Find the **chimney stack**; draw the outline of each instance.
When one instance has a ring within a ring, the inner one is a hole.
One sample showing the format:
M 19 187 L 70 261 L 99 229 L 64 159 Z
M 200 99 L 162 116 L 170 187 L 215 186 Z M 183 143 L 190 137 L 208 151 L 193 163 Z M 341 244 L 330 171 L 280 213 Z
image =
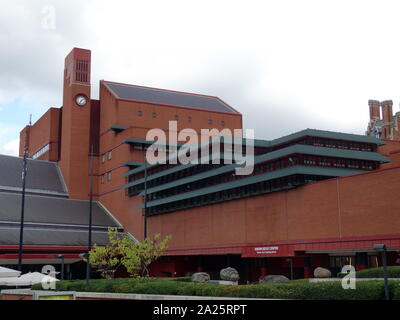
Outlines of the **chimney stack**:
M 370 120 L 379 120 L 380 118 L 380 102 L 376 100 L 369 100 L 368 102 L 370 109 Z
M 382 115 L 384 124 L 392 122 L 393 118 L 393 111 L 392 109 L 393 105 L 393 101 L 391 100 L 386 100 L 381 103 L 382 111 Z

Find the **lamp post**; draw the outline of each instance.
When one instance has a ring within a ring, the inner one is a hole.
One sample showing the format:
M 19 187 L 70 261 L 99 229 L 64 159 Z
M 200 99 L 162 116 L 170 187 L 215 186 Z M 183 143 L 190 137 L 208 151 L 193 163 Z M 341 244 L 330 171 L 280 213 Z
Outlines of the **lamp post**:
M 385 299 L 388 300 L 389 300 L 389 293 L 388 280 L 387 261 L 387 249 L 385 244 L 377 244 L 373 246 L 373 249 L 376 251 L 381 252 L 383 268 L 384 270 L 384 281 Z
M 290 268 L 291 280 L 293 280 L 293 260 L 292 258 L 289 258 L 285 260 L 290 263 Z
M 24 149 L 23 163 L 22 178 L 22 193 L 21 206 L 20 229 L 19 245 L 18 258 L 18 270 L 22 272 L 22 267 L 23 263 L 22 258 L 23 254 L 24 230 L 25 206 L 25 196 L 26 186 L 27 164 L 27 160 L 29 156 L 29 138 L 31 123 L 31 114 L 29 124 L 29 125 L 25 134 Z
M 146 148 L 144 148 L 144 180 L 145 178 L 144 185 L 144 226 L 144 239 L 148 238 L 147 237 L 147 184 L 148 180 L 147 163 L 146 152 Z
M 61 259 L 61 280 L 64 280 L 64 267 L 65 263 L 64 265 L 65 260 L 64 259 L 64 255 L 60 254 L 56 256 L 58 257 L 56 258 Z
M 93 212 L 92 214 L 93 208 L 93 157 L 94 147 L 92 143 L 90 153 L 90 182 L 89 203 L 89 215 L 88 246 L 88 253 L 90 252 L 92 248 L 92 228 Z M 91 255 L 87 254 L 86 259 L 87 259 L 86 270 L 86 280 L 87 284 L 89 284 L 90 276 L 90 256 Z
M 79 257 L 82 259 L 86 259 L 88 265 L 89 263 L 89 254 L 87 253 L 81 253 L 83 254 L 79 254 Z M 86 282 L 87 286 L 89 283 L 89 279 L 87 271 L 86 273 Z M 87 267 L 86 271 L 88 269 Z

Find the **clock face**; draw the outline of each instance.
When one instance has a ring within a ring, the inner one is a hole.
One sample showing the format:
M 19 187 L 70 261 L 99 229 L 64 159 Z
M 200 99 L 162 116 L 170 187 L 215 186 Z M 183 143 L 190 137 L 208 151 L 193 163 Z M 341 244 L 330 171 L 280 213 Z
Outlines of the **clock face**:
M 83 95 L 78 95 L 76 98 L 76 104 L 79 106 L 85 106 L 87 103 L 87 98 Z

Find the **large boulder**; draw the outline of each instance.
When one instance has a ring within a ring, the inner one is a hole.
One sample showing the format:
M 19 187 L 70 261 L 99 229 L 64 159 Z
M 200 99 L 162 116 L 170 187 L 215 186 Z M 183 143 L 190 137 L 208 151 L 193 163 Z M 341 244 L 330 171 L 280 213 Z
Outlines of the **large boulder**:
M 238 281 L 240 278 L 238 271 L 236 269 L 229 267 L 225 269 L 222 269 L 220 272 L 220 276 L 222 280 L 231 281 Z
M 209 281 L 210 279 L 210 275 L 208 273 L 204 272 L 197 272 L 199 273 L 194 273 L 191 278 L 191 281 L 194 282 L 201 283 L 205 283 Z
M 331 272 L 327 269 L 319 267 L 314 270 L 314 277 L 317 278 L 330 278 L 331 276 Z
M 289 280 L 286 276 L 280 275 L 267 275 L 269 276 L 265 276 L 259 279 L 259 283 L 261 284 L 274 283 L 285 283 L 290 282 L 290 278 Z

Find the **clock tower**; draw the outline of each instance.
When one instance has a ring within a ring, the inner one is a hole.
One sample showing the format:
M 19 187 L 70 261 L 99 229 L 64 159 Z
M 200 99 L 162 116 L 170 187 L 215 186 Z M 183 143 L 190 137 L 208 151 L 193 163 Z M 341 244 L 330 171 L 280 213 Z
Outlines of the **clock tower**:
M 88 199 L 89 187 L 89 154 L 90 148 L 89 143 L 90 139 L 91 103 L 90 97 L 91 93 L 90 75 L 91 73 L 91 53 L 89 50 L 74 48 L 65 59 L 63 97 L 61 136 L 60 167 L 64 177 L 71 198 L 78 199 Z

